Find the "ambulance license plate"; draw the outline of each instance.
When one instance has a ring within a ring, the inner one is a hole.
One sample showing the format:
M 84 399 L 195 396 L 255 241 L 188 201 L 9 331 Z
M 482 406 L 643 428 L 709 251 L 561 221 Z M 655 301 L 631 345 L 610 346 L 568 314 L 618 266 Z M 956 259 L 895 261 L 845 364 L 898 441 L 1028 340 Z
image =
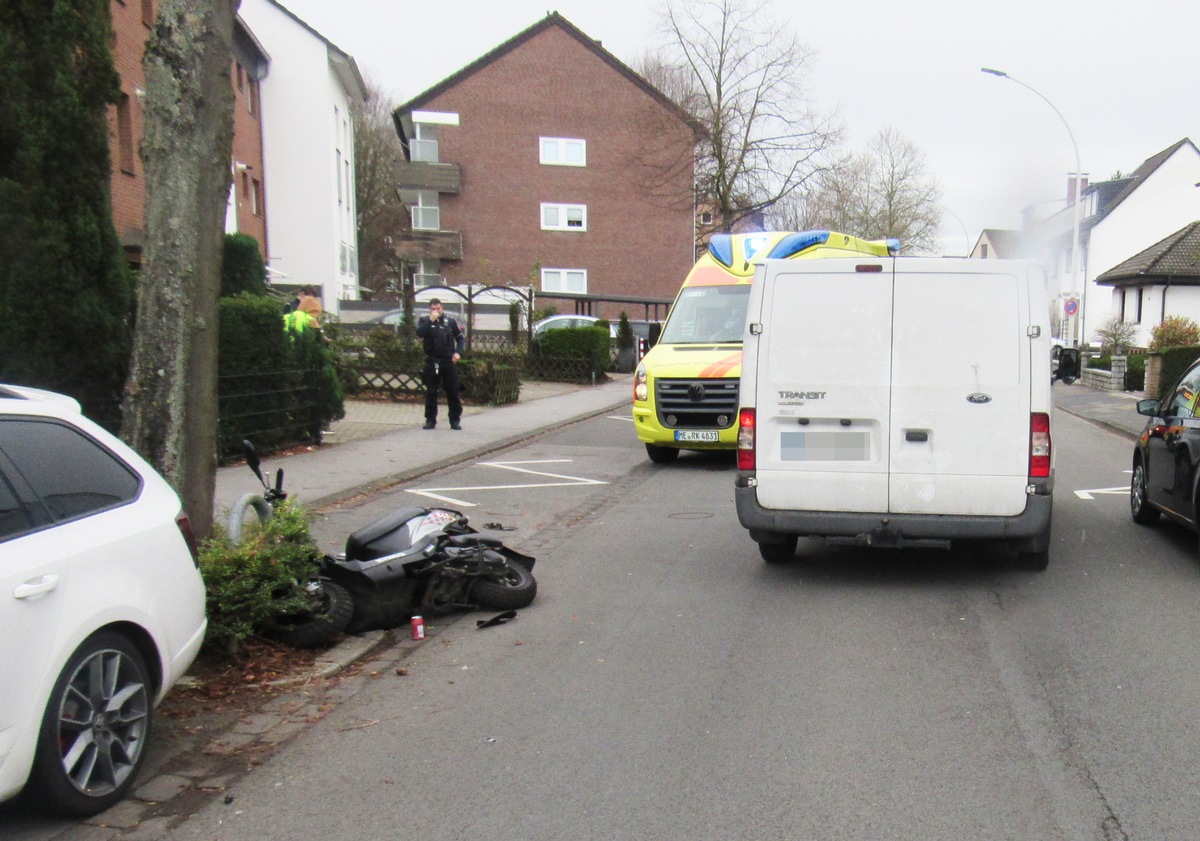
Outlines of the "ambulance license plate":
M 674 434 L 674 440 L 677 442 L 696 442 L 717 443 L 719 440 L 719 432 L 716 430 L 676 430 Z

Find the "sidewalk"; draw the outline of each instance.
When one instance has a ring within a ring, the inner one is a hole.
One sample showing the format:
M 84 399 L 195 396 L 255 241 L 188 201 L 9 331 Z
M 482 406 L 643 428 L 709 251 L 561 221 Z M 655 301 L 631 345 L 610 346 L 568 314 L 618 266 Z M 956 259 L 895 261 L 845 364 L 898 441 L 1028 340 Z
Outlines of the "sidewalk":
M 1140 436 L 1148 418 L 1136 413 L 1136 403 L 1145 397 L 1141 392 L 1108 392 L 1077 383 L 1069 386 L 1056 382 L 1053 386 L 1054 403 L 1056 408 L 1134 439 Z
M 608 382 L 596 386 L 533 382 L 522 383 L 518 403 L 502 406 L 465 406 L 461 431 L 450 430 L 443 397 L 439 406 L 439 423 L 435 430 L 424 430 L 423 402 L 346 402 L 346 417 L 334 424 L 321 446 L 290 455 L 263 457 L 264 474 L 272 474 L 281 467 L 285 473 L 284 486 L 290 497 L 312 509 L 409 480 L 429 472 L 465 462 L 570 423 L 612 411 L 630 412 L 632 374 L 615 374 Z M 221 519 L 240 495 L 258 490 L 257 482 L 243 463 L 218 468 L 215 499 L 215 515 Z

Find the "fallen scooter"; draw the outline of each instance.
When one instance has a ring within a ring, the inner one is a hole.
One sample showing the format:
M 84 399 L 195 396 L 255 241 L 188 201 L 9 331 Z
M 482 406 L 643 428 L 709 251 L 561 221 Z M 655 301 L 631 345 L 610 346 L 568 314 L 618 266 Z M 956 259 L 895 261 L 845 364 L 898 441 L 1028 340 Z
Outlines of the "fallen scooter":
M 404 507 L 349 535 L 344 554 L 324 559 L 321 573 L 351 592 L 355 610 L 346 631 L 355 632 L 396 627 L 414 616 L 480 608 L 513 610 L 530 605 L 536 596 L 537 584 L 532 573 L 535 559 L 504 546 L 501 541 L 478 534 L 461 512 L 442 508 Z

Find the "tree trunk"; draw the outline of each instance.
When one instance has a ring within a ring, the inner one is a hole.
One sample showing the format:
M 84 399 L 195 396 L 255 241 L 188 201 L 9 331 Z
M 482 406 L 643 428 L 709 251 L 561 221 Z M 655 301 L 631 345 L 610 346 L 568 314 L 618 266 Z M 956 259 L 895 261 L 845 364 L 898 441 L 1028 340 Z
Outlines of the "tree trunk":
M 123 437 L 167 478 L 181 498 L 198 537 L 211 532 L 216 471 L 218 306 L 226 203 L 232 178 L 233 93 L 230 78 L 233 22 L 238 0 L 163 0 L 146 49 L 145 135 L 142 148 L 146 177 L 146 242 L 139 282 L 138 309 L 132 364 L 125 391 Z

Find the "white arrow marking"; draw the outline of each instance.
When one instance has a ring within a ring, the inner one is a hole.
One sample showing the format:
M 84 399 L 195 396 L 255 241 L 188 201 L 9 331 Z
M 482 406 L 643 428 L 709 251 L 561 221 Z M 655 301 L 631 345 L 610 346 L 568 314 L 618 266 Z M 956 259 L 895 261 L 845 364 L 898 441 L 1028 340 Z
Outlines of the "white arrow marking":
M 1118 486 L 1120 487 L 1109 488 L 1078 490 L 1074 492 L 1077 497 L 1084 500 L 1094 500 L 1093 494 L 1108 495 L 1112 495 L 1119 494 L 1123 495 L 1129 493 L 1129 486 Z
M 531 475 L 563 480 L 564 481 L 523 484 L 495 485 L 415 489 L 408 489 L 408 492 L 464 507 L 475 507 L 476 504 L 446 496 L 437 492 L 444 491 L 501 490 L 598 485 L 609 484 L 603 481 L 563 475 L 528 469 L 517 465 L 533 465 L 555 463 L 569 463 L 571 459 L 548 459 L 544 460 L 509 462 L 480 462 L 480 466 L 494 467 Z

